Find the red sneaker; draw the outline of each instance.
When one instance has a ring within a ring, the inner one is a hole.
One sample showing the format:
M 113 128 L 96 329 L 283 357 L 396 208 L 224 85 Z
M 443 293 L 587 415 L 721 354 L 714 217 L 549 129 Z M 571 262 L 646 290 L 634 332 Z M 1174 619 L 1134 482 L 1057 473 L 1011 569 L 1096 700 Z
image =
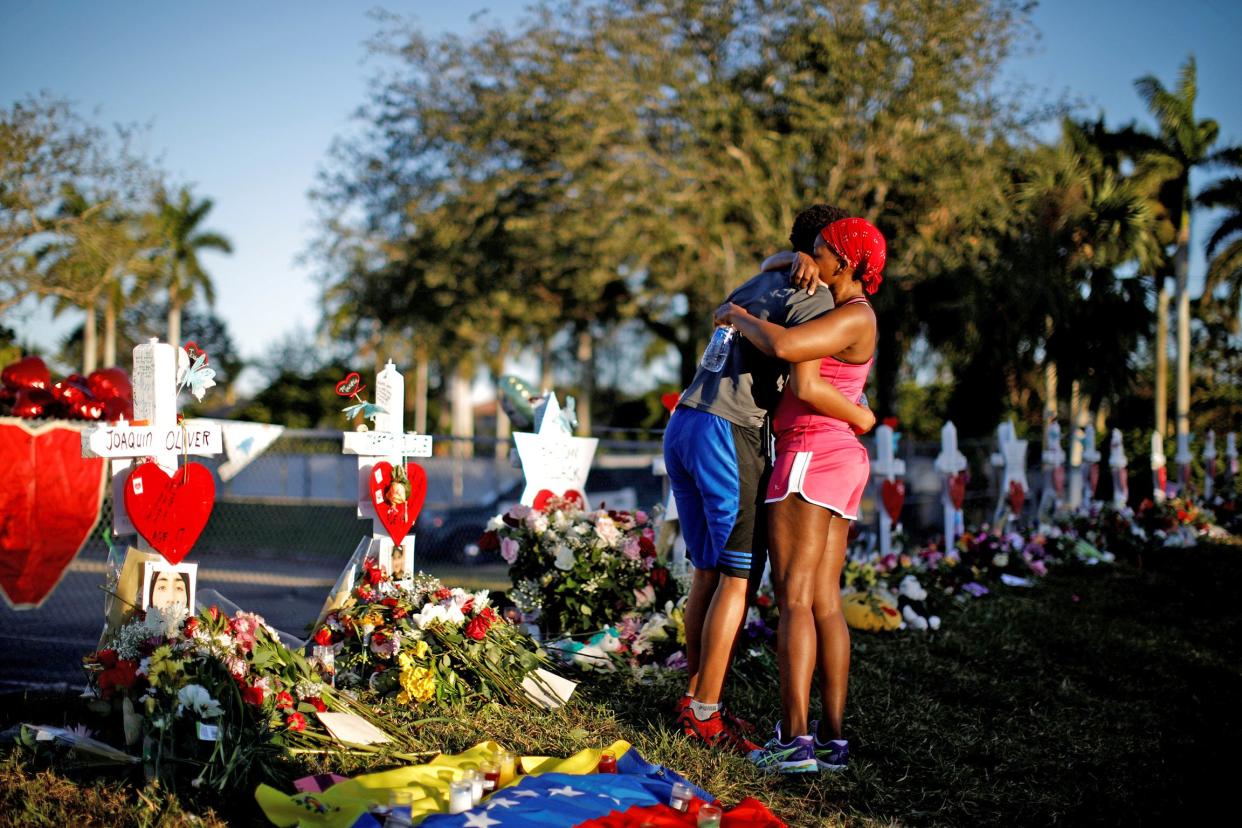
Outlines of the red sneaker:
M 688 709 L 693 697 L 689 695 L 683 695 L 678 698 L 674 705 L 674 716 L 679 719 L 684 712 Z
M 756 732 L 756 726 L 748 721 L 737 716 L 722 706 L 720 713 L 724 719 L 727 726 L 739 733 L 750 734 Z
M 684 735 L 693 741 L 700 742 L 709 747 L 728 750 L 745 756 L 760 746 L 751 742 L 729 725 L 719 711 L 713 712 L 707 720 L 699 720 L 688 707 L 680 716 L 678 721 Z

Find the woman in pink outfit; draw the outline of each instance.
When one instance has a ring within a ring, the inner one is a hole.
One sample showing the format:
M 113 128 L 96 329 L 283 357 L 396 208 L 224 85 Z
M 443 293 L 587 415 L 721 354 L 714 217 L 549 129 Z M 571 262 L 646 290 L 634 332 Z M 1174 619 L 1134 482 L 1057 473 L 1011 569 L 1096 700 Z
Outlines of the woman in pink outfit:
M 822 281 L 832 293 L 837 308 L 815 320 L 789 329 L 757 319 L 736 305 L 724 304 L 716 313 L 717 324 L 731 324 L 761 351 L 792 363 L 790 382 L 773 418 L 778 453 L 768 490 L 771 566 L 780 614 L 778 641 L 783 715 L 774 738 L 751 758 L 762 768 L 780 772 L 812 772 L 821 768 L 838 769 L 846 764 L 849 749 L 842 732 L 850 656 L 849 633 L 842 614 L 839 588 L 850 521 L 854 521 L 869 474 L 869 455 L 847 423 L 818 414 L 813 405 L 831 384 L 853 402 L 861 397 L 874 357 L 877 334 L 875 313 L 866 297 L 878 288 L 886 255 L 886 242 L 876 227 L 861 218 L 836 220 L 822 230 L 812 253 Z M 810 687 L 817 663 L 822 674 L 823 723 L 808 723 Z

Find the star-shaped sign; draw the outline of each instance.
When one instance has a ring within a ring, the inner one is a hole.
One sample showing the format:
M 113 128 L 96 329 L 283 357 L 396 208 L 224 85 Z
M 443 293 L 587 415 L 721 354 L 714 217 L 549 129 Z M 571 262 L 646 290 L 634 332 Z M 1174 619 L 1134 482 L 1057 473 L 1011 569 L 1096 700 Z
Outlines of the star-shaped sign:
M 492 819 L 486 812 L 477 811 L 475 812 L 467 812 L 465 815 L 464 828 L 490 828 L 501 824 L 499 820 Z
M 585 498 L 585 484 L 598 443 L 597 438 L 578 438 L 565 433 L 560 424 L 559 408 L 553 395 L 549 400 L 537 433 L 517 432 L 513 435 L 526 480 L 520 503 L 533 505 L 538 494 L 543 490 L 561 498 L 572 491 Z

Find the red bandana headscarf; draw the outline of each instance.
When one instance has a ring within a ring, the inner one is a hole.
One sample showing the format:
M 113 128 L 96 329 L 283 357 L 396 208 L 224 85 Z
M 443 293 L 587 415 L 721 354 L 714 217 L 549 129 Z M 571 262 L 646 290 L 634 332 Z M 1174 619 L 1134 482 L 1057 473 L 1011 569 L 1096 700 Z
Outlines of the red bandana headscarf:
M 882 273 L 886 260 L 886 242 L 880 231 L 870 222 L 861 218 L 845 218 L 831 223 L 820 232 L 827 245 L 857 273 L 863 282 L 864 291 L 869 294 L 874 294 L 882 281 Z

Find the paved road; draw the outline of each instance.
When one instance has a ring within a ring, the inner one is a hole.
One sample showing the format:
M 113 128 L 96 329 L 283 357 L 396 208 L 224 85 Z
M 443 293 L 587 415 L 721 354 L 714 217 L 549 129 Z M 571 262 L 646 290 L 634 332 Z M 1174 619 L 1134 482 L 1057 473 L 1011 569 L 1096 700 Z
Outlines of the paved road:
M 96 647 L 103 626 L 104 568 L 102 552 L 83 552 L 70 568 L 61 583 L 39 610 L 12 611 L 0 599 L 0 691 L 31 687 L 84 686 L 81 658 Z M 313 623 L 327 593 L 348 557 L 337 563 L 315 561 L 226 559 L 213 556 L 210 561 L 200 561 L 198 591 L 213 589 L 242 608 L 263 615 L 274 628 L 304 638 L 307 625 Z M 503 589 L 506 580 L 504 567 L 482 566 L 431 571 L 450 583 Z

